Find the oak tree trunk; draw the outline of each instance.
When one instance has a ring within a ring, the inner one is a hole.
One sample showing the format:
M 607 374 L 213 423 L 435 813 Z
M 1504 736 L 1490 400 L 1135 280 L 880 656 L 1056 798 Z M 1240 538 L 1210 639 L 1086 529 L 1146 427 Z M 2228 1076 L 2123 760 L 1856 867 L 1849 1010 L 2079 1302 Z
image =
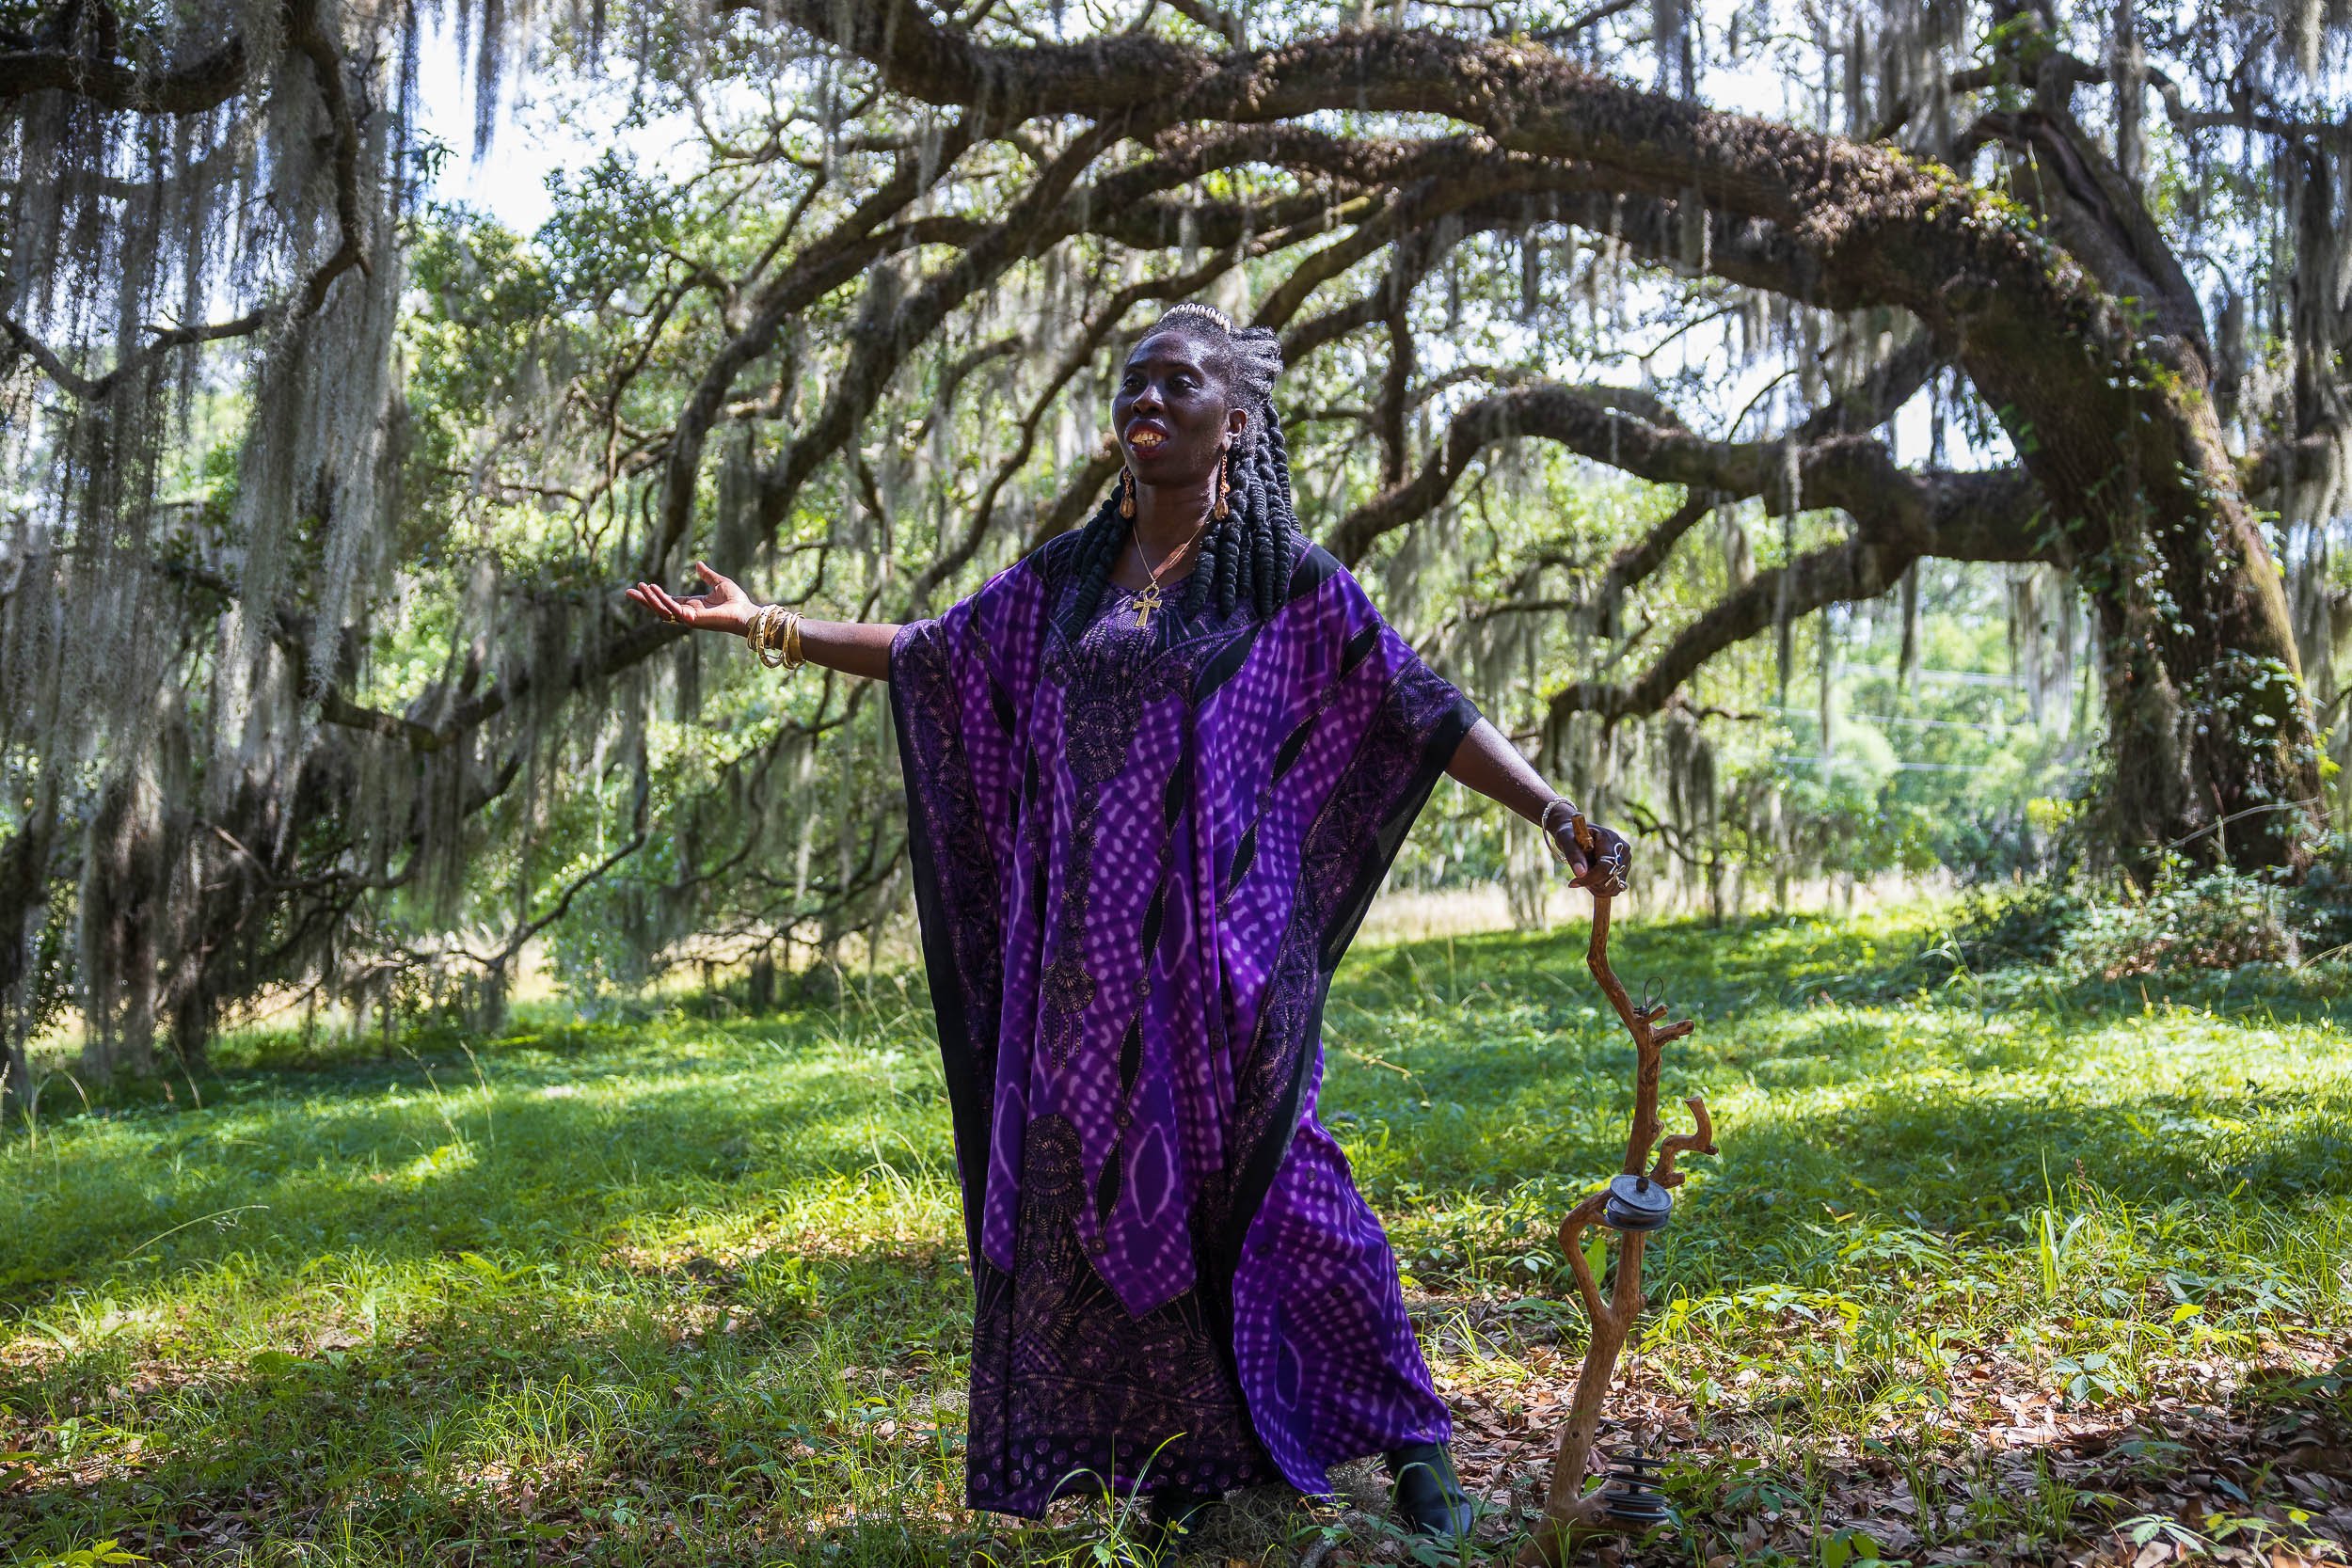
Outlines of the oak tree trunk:
M 2048 558 L 2074 572 L 2097 613 L 2109 730 L 2105 778 L 2093 794 L 2095 836 L 2133 876 L 2148 877 L 2169 850 L 2201 866 L 2302 868 L 2320 816 L 2319 747 L 2280 570 L 2244 494 L 2208 396 L 2204 351 L 2194 331 L 2147 337 L 2136 374 L 2107 386 L 2079 373 L 2085 357 L 1999 332 L 1967 343 L 1963 356 L 1979 388 L 2001 416 L 2049 505 L 2036 525 L 2052 535 Z

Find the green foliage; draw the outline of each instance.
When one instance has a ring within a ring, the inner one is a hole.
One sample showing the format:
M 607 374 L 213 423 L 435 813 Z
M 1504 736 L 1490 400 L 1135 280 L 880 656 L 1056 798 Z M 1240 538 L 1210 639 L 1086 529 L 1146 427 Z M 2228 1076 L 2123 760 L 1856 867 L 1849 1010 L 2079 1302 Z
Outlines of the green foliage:
M 2288 962 L 2299 955 L 2300 943 L 2285 889 L 2270 879 L 2224 870 L 2200 879 L 2161 881 L 2146 897 L 2090 902 L 2060 944 L 2058 958 L 2072 970 L 2109 981 L 2182 969 L 2228 969 L 2246 964 Z
M 102 1568 L 151 1560 L 143 1555 L 127 1551 L 114 1539 L 97 1541 L 88 1546 L 74 1548 L 56 1557 L 37 1558 L 29 1560 L 26 1568 Z
M 1979 973 L 2028 969 L 2072 980 L 2115 982 L 2195 971 L 2315 964 L 2318 984 L 2340 984 L 2345 970 L 2341 961 L 2352 944 L 2352 858 L 2339 836 L 2301 880 L 2226 869 L 2201 874 L 2176 856 L 2163 865 L 2147 890 L 2121 880 L 2101 883 L 2086 878 L 2055 878 L 2020 891 L 1980 893 L 1956 909 L 1948 930 L 1931 950 Z
M 2038 581 L 2030 629 L 2012 620 L 2010 581 L 1978 567 L 1924 563 L 1919 673 L 1907 681 L 1900 669 L 1902 622 L 1897 602 L 1840 608 L 1790 627 L 1790 680 L 1784 689 L 1771 636 L 1730 651 L 1693 675 L 1686 692 L 1692 704 L 1741 716 L 1692 727 L 1699 741 L 1677 740 L 1674 717 L 1618 730 L 1618 769 L 1598 811 L 1641 835 L 1640 850 L 1652 876 L 1743 877 L 1750 909 L 1768 879 L 1919 875 L 1940 869 L 1963 881 L 2005 881 L 2041 874 L 2062 857 L 2072 805 L 2098 740 L 2098 709 L 2079 662 L 2088 634 L 2058 598 L 2073 590 Z M 1525 557 L 1566 549 L 1602 560 L 1655 524 L 1656 500 L 1583 485 L 1550 507 L 1464 522 L 1458 561 L 1399 550 L 1399 568 L 1375 589 L 1390 614 L 1444 626 L 1479 615 L 1492 580 L 1518 573 Z M 1452 885 L 1493 879 L 1510 869 L 1502 812 L 1486 801 L 1441 789 L 1406 844 L 1396 876 L 1406 885 Z M 1542 734 L 1549 693 L 1594 651 L 1565 624 L 1534 635 L 1533 672 L 1507 665 L 1461 676 L 1492 719 L 1508 732 Z M 1727 586 L 1715 552 L 1686 547 L 1639 590 L 1623 613 L 1679 625 L 1700 614 Z M 1756 539 L 1757 565 L 1766 567 L 1837 536 L 1843 522 L 1811 515 Z M 1540 763 L 1573 794 L 1593 759 L 1579 721 Z M 1823 659 L 1832 661 L 1825 740 L 1820 674 Z M 2021 632 L 2042 647 L 2030 657 L 2013 641 Z

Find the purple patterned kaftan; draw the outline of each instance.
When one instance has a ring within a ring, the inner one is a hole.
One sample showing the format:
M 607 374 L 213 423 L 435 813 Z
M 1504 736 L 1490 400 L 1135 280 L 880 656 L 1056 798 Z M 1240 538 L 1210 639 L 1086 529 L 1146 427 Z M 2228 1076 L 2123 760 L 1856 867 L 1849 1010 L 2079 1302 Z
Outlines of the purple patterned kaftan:
M 1090 625 L 1072 627 L 1060 602 L 1076 536 L 1062 536 L 938 616 L 902 627 L 891 647 L 891 701 L 908 794 L 918 912 L 945 1061 L 977 1299 L 966 1491 L 970 1505 L 1035 1517 L 1060 1493 L 1113 1485 L 1206 1493 L 1278 1479 L 1324 1494 L 1330 1465 L 1412 1442 L 1447 1440 L 1451 1424 L 1414 1341 L 1386 1237 L 1313 1110 L 1321 1071 L 1320 1017 L 1331 974 L 1419 809 L 1479 713 L 1390 628 L 1335 557 L 1308 547 L 1273 618 L 1180 612 L 1181 590 L 1139 630 L 1133 596 L 1108 585 Z

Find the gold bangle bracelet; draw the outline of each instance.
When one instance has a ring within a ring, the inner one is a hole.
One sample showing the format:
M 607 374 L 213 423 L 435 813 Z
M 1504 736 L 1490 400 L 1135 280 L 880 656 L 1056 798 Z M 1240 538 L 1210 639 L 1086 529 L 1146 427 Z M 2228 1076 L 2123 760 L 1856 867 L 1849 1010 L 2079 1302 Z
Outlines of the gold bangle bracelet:
M 755 614 L 746 635 L 755 654 L 765 668 L 776 668 L 785 661 L 775 647 L 776 620 L 785 612 L 780 605 L 762 606 Z
M 752 615 L 744 633 L 748 645 L 764 668 L 796 671 L 804 661 L 800 637 L 801 612 L 777 604 L 761 606 Z

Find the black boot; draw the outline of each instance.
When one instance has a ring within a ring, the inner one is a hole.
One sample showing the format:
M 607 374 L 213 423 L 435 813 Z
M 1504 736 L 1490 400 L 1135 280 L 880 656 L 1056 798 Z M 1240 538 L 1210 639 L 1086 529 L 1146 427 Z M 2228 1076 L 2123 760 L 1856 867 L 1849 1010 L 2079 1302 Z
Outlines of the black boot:
M 1474 1510 L 1460 1482 L 1446 1445 L 1424 1442 L 1391 1450 L 1385 1457 L 1394 1482 L 1393 1508 L 1418 1533 L 1447 1539 L 1457 1539 L 1470 1533 L 1475 1518 Z
M 1161 1492 L 1149 1496 L 1136 1532 L 1137 1543 L 1152 1560 L 1169 1561 L 1185 1550 L 1207 1519 L 1208 1512 L 1221 1499 L 1216 1496 Z

